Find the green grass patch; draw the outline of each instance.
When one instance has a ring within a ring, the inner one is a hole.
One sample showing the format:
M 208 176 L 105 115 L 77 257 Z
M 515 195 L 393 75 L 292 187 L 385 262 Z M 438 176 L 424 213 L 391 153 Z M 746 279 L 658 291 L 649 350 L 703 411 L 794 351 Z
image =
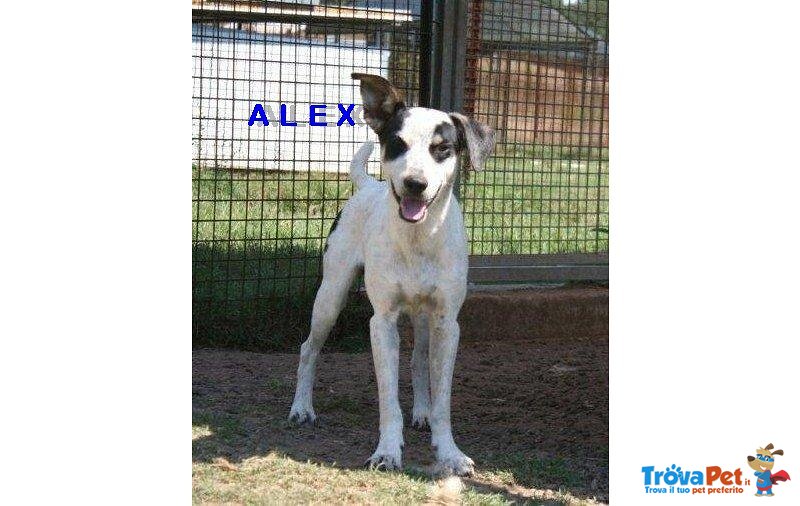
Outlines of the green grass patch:
M 524 151 L 517 151 L 512 154 L 491 160 L 484 171 L 472 174 L 469 179 L 461 184 L 461 200 L 463 204 L 466 225 L 471 254 L 534 254 L 603 252 L 608 250 L 608 161 L 576 155 L 576 159 L 548 158 Z

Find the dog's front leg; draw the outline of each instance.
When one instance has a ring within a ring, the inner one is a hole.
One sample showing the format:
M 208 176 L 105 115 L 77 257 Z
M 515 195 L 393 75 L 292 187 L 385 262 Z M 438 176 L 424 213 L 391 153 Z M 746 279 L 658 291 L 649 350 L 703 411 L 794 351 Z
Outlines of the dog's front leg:
M 430 408 L 430 402 L 429 364 L 428 360 L 429 348 L 429 332 L 430 328 L 428 314 L 421 312 L 413 316 L 414 343 L 411 366 L 412 372 L 413 399 L 412 426 L 419 429 L 429 428 Z
M 437 471 L 444 474 L 469 475 L 473 473 L 474 462 L 457 447 L 453 439 L 450 416 L 450 408 L 452 381 L 455 361 L 459 339 L 459 327 L 455 317 L 455 311 L 443 314 L 436 314 L 432 317 L 430 343 L 430 373 L 432 404 L 430 422 L 431 426 L 432 444 L 436 450 L 437 462 Z
M 403 443 L 402 429 L 403 425 L 402 414 L 398 397 L 398 381 L 399 337 L 397 329 L 397 313 L 377 313 L 370 319 L 370 330 L 371 344 L 378 388 L 380 420 L 380 437 L 377 449 L 367 462 L 370 468 L 390 470 L 402 468 L 402 460 L 401 456 Z

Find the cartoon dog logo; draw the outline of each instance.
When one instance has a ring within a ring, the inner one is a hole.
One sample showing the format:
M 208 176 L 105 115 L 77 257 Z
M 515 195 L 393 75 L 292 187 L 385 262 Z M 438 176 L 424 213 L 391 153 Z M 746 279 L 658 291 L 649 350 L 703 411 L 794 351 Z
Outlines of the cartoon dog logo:
M 772 470 L 774 466 L 774 455 L 784 455 L 783 449 L 773 450 L 774 446 L 771 443 L 763 448 L 759 448 L 755 457 L 749 455 L 747 458 L 749 466 L 756 471 L 755 474 L 757 481 L 756 486 L 758 491 L 755 495 L 758 497 L 767 496 L 773 496 L 772 487 L 779 482 L 790 480 L 789 474 L 783 470 L 773 474 Z

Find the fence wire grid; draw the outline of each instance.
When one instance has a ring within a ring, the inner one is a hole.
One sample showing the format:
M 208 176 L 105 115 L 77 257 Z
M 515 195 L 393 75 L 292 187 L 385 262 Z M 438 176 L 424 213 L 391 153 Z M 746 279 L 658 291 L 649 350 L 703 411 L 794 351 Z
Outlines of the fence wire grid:
M 425 81 L 427 53 L 448 43 L 436 30 L 442 24 L 440 2 L 464 1 L 465 19 L 454 29 L 463 31 L 467 54 L 457 80 L 463 98 L 457 108 L 498 130 L 496 151 L 484 170 L 459 183 L 458 195 L 464 209 L 471 254 L 476 258 L 499 259 L 504 266 L 535 258 L 561 255 L 559 262 L 607 262 L 608 230 L 608 2 L 592 0 L 436 0 L 375 0 L 213 1 L 193 0 L 192 44 L 193 48 L 192 178 L 193 290 L 194 333 L 228 332 L 234 326 L 246 332 L 256 319 L 307 311 L 320 277 L 320 260 L 328 229 L 352 190 L 347 174 L 352 155 L 361 143 L 375 136 L 363 125 L 322 128 L 309 126 L 310 104 L 360 104 L 359 85 L 350 78 L 352 72 L 380 73 L 406 94 L 407 104 L 427 103 L 419 81 Z M 247 125 L 255 104 L 264 104 L 271 125 Z M 289 105 L 288 119 L 296 121 L 297 127 L 278 126 L 281 104 Z M 376 152 L 368 169 L 380 177 Z M 328 112 L 327 122 L 337 121 L 335 105 Z M 534 279 L 524 269 L 516 280 Z

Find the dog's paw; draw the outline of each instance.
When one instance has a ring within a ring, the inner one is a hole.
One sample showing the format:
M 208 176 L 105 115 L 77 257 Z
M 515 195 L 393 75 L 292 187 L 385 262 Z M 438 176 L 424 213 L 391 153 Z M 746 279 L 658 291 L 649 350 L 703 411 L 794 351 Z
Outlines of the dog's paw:
M 433 471 L 440 476 L 448 476 L 452 475 L 461 476 L 470 476 L 474 474 L 474 461 L 458 450 L 438 458 Z
M 365 463 L 365 467 L 371 470 L 378 470 L 389 471 L 402 469 L 401 453 L 399 450 L 394 452 L 384 451 L 379 448 Z
M 293 406 L 291 410 L 288 418 L 290 422 L 298 426 L 307 425 L 317 425 L 317 418 L 312 407 L 307 407 Z

